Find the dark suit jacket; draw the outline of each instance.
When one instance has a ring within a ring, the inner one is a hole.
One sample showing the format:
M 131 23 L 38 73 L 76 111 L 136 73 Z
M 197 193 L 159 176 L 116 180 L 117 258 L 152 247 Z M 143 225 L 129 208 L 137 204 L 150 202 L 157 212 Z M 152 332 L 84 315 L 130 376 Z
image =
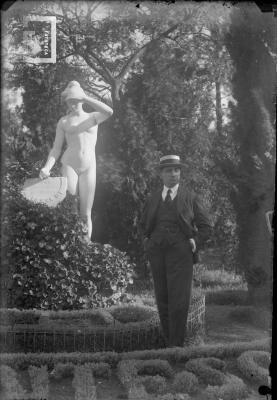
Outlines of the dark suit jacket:
M 177 198 L 177 210 L 178 218 L 181 230 L 186 236 L 188 238 L 192 238 L 195 240 L 197 251 L 201 246 L 209 237 L 211 233 L 211 223 L 208 214 L 204 209 L 197 195 L 191 191 L 188 191 L 184 186 L 180 184 L 178 189 Z M 145 238 L 149 238 L 155 227 L 155 220 L 162 192 L 162 188 L 152 194 L 146 201 L 142 215 L 141 221 L 142 231 Z

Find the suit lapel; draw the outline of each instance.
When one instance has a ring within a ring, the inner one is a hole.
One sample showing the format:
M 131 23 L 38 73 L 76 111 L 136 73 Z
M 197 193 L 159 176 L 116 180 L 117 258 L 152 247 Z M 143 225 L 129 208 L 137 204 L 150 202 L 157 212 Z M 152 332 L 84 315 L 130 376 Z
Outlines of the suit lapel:
M 154 216 L 159 204 L 162 194 L 162 190 L 157 190 L 153 195 L 152 200 L 150 204 L 149 215 Z
M 183 209 L 183 206 L 185 194 L 184 187 L 181 185 L 179 185 L 177 196 L 177 211 L 179 215 L 180 215 Z
M 189 218 L 187 214 L 188 209 L 189 209 L 188 205 L 187 201 L 188 203 L 187 193 L 185 187 L 182 185 L 180 185 L 178 189 L 177 202 L 177 212 L 178 216 L 182 219 L 188 224 L 189 224 Z

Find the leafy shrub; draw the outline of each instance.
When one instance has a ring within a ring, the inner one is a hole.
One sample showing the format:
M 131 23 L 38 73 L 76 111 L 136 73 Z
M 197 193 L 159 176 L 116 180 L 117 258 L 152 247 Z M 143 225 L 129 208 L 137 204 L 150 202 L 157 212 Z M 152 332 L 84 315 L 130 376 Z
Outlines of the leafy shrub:
M 264 385 L 268 384 L 269 370 L 270 356 L 270 352 L 260 351 L 246 351 L 239 356 L 237 360 L 238 367 L 245 377 L 246 378 L 258 384 Z
M 129 260 L 126 254 L 111 246 L 94 243 L 87 244 L 83 239 L 82 225 L 78 216 L 71 212 L 75 202 L 74 196 L 69 196 L 54 209 L 42 204 L 35 204 L 25 199 L 19 192 L 19 187 L 9 180 L 3 191 L 3 199 L 5 206 L 5 211 L 2 218 L 3 230 L 4 270 L 7 271 L 12 281 L 8 306 L 30 308 L 55 309 L 76 309 L 116 304 L 124 292 L 128 284 L 132 283 L 133 265 Z
M 226 366 L 225 362 L 219 359 L 212 357 L 205 358 L 199 358 L 193 359 L 189 361 L 185 364 L 185 368 L 189 371 L 195 373 L 203 383 L 213 385 L 221 385 L 225 383 L 225 376 L 222 372 Z
M 186 371 L 181 371 L 174 376 L 174 380 L 172 385 L 173 391 L 179 393 L 183 393 L 181 392 L 192 394 L 196 392 L 198 388 L 199 383 L 197 378 L 196 375 L 190 372 Z
M 149 393 L 162 394 L 166 392 L 168 388 L 168 386 L 165 378 L 159 375 L 155 375 L 153 376 L 145 376 L 140 378 L 140 382 L 145 386 L 147 392 Z
M 125 306 L 126 305 L 122 306 L 115 306 L 110 308 L 110 312 L 116 320 L 122 323 L 136 322 L 143 321 L 149 319 L 158 313 L 153 308 L 133 305 L 129 305 Z

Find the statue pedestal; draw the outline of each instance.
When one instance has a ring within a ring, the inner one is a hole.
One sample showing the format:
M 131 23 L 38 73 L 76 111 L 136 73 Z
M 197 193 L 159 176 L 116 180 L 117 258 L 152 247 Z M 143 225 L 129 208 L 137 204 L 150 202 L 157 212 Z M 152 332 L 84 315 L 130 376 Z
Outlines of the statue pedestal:
M 26 180 L 23 185 L 21 192 L 24 197 L 29 200 L 36 203 L 41 203 L 45 204 L 50 207 L 55 207 L 66 197 L 67 183 L 67 178 L 63 177 L 49 177 L 49 178 L 42 180 L 39 178 L 31 178 Z

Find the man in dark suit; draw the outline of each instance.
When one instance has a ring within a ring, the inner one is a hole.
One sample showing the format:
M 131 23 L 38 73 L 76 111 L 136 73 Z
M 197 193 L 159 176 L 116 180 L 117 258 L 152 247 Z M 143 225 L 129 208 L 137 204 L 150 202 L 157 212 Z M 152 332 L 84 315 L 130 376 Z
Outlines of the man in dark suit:
M 187 190 L 183 185 L 179 184 L 182 164 L 179 157 L 175 155 L 168 155 L 160 158 L 160 173 L 164 186 L 148 198 L 145 205 L 141 221 L 144 237 L 144 247 L 150 263 L 154 284 L 155 295 L 162 329 L 167 346 L 183 346 L 186 330 L 186 325 L 191 292 L 193 265 L 197 261 L 199 249 L 205 240 L 210 236 L 211 226 L 207 213 L 203 208 L 199 199 L 195 194 Z

